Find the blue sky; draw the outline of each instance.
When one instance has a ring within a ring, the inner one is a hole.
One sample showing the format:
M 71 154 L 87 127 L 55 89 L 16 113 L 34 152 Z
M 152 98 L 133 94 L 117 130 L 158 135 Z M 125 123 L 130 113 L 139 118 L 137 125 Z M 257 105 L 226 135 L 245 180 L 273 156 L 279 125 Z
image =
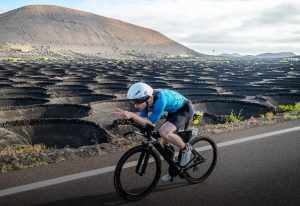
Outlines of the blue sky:
M 57 5 L 89 12 L 131 23 L 156 30 L 160 32 L 174 40 L 199 52 L 209 54 L 232 53 L 236 52 L 242 54 L 256 54 L 266 52 L 275 52 L 290 51 L 300 55 L 300 0 L 51 0 L 16 0 L 12 1 L 4 0 L 0 0 L 0 13 L 17 8 L 22 6 L 34 4 L 46 4 Z

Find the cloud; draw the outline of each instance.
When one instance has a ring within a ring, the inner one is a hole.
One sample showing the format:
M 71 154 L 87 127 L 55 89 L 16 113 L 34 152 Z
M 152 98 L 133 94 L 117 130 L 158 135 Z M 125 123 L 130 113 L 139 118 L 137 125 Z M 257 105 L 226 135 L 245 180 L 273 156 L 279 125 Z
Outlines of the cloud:
M 299 24 L 300 22 L 300 5 L 299 3 L 291 2 L 287 2 L 275 6 L 272 8 L 270 8 L 264 12 L 263 12 L 255 18 L 245 21 L 243 23 L 241 27 L 244 28 L 258 26 L 273 26 L 291 24 Z

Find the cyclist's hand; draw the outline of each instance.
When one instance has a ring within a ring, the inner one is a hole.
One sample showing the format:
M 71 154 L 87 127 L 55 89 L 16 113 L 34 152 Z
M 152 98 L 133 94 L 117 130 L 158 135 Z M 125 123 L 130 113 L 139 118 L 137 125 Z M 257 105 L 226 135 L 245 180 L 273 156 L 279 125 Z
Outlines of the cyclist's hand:
M 132 117 L 132 112 L 128 112 L 130 111 L 123 110 L 119 108 L 114 108 L 117 110 L 111 114 L 117 115 L 124 119 L 131 119 Z

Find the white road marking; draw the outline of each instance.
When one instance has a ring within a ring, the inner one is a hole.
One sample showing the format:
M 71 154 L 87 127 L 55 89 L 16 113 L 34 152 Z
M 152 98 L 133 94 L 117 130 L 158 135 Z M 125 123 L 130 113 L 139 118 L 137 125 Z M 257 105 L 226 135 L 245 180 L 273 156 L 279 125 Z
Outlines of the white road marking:
M 94 170 L 79 173 L 60 177 L 28 184 L 0 190 L 0 197 L 1 197 L 18 193 L 32 190 L 49 186 L 58 184 L 75 180 L 93 176 L 107 173 L 111 172 L 115 170 L 116 166 L 111 166 Z M 269 137 L 281 134 L 295 131 L 300 130 L 300 126 L 296 126 L 298 127 L 294 127 L 286 129 L 276 131 L 262 134 L 252 136 L 234 140 L 218 143 L 217 146 L 218 148 L 241 143 L 250 141 L 263 138 Z M 136 162 L 131 162 L 126 164 L 126 167 L 130 167 L 135 165 Z

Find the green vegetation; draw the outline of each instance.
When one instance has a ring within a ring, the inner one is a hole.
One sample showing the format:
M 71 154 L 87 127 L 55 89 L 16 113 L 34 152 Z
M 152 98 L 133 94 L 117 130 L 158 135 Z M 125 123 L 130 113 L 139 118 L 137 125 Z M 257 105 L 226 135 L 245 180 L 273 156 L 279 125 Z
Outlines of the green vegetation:
M 24 146 L 20 147 L 10 146 L 6 146 L 5 148 L 1 148 L 0 155 L 0 159 L 10 160 L 9 161 L 5 161 L 0 164 L 0 173 L 6 173 L 13 170 L 19 169 L 23 169 L 47 164 L 43 160 L 41 153 L 45 151 L 46 150 L 46 146 L 42 144 L 36 144 L 38 145 L 30 146 Z M 23 161 L 18 161 L 21 160 Z
M 20 58 L 14 57 L 10 57 L 9 56 L 8 61 L 15 62 L 15 63 L 21 60 Z
M 113 62 L 119 66 L 123 66 L 125 63 L 125 59 L 121 58 L 115 58 L 117 59 L 113 59 Z
M 276 62 L 280 63 L 286 63 L 290 62 L 286 59 L 281 59 Z
M 235 114 L 232 110 L 231 113 L 228 115 L 224 115 L 225 119 L 226 119 L 225 124 L 230 123 L 237 123 L 243 120 L 244 118 L 245 117 L 241 116 L 242 108 L 237 116 L 237 114 Z
M 70 60 L 69 58 L 58 54 L 45 55 L 35 54 L 25 53 L 27 54 L 23 54 L 15 53 L 17 54 L 6 53 L 0 52 L 0 62 L 10 62 L 14 63 L 25 62 L 37 62 L 54 61 L 65 62 L 69 62 Z
M 265 114 L 260 114 L 259 117 L 261 118 L 265 118 L 269 120 L 270 120 L 274 117 L 274 113 L 272 112 L 268 112 Z
M 293 120 L 300 119 L 300 114 L 285 114 L 284 116 L 284 120 Z
M 298 102 L 293 105 L 279 105 L 276 107 L 280 110 L 285 111 L 283 112 L 292 111 L 299 111 L 300 109 L 300 102 Z
M 48 61 L 49 59 L 49 58 L 45 56 L 40 58 L 42 61 Z

